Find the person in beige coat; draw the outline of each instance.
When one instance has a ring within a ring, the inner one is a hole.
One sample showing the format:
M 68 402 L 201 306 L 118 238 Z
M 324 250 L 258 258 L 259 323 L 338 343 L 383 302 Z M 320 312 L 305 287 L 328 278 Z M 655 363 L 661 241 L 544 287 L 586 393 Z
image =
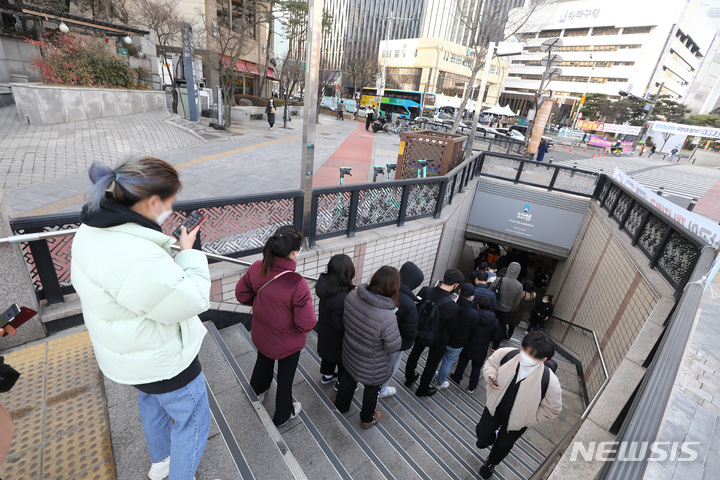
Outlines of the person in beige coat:
M 495 351 L 486 362 L 483 369 L 483 376 L 487 382 L 486 406 L 476 429 L 478 448 L 483 449 L 492 446 L 490 453 L 480 471 L 481 478 L 487 479 L 491 477 L 495 468 L 509 453 L 516 442 L 528 428 L 555 418 L 559 415 L 562 409 L 562 390 L 559 382 L 554 373 L 544 362 L 552 358 L 555 348 L 549 336 L 542 332 L 531 332 L 524 337 L 521 349 L 511 348 L 502 348 Z

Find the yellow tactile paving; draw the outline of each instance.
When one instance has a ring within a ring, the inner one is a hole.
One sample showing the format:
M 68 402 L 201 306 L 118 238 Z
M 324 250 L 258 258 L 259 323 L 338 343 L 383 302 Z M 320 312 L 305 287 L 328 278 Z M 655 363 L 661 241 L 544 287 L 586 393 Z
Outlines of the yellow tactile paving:
M 87 332 L 83 332 L 53 340 L 6 355 L 6 361 L 23 374 L 12 392 L 0 396 L 0 401 L 14 419 L 16 431 L 8 458 L 0 470 L 0 478 L 6 480 L 114 480 L 115 476 L 102 380 Z

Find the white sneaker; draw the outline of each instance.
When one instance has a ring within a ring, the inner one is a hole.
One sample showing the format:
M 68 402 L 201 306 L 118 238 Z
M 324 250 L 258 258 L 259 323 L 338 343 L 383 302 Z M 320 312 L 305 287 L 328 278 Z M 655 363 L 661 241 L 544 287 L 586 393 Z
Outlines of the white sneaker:
M 267 389 L 266 391 L 262 393 L 257 395 L 259 403 L 263 403 L 266 395 L 268 391 Z
M 278 426 L 278 428 L 285 426 L 289 421 L 295 418 L 301 413 L 302 409 L 302 407 L 301 402 L 293 402 L 293 414 L 291 414 L 288 420 L 284 423 Z
M 163 480 L 169 476 L 170 464 L 170 455 L 167 458 L 159 462 L 153 463 L 148 473 L 148 478 L 151 480 Z
M 396 389 L 397 388 L 388 386 L 383 394 L 383 392 L 379 392 L 379 398 L 385 398 L 390 397 L 396 395 Z
M 445 380 L 442 384 L 439 384 L 435 387 L 438 389 L 447 389 L 450 385 L 449 381 Z

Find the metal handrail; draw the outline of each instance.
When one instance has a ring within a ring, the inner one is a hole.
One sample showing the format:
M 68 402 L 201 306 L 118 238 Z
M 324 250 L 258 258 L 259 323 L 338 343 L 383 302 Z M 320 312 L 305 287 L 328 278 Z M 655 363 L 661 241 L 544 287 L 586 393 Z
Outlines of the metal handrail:
M 0 238 L 0 245 L 13 244 L 17 244 L 48 239 L 74 235 L 78 232 L 78 229 L 65 229 L 49 232 L 42 232 L 18 235 Z M 252 263 L 234 258 L 202 251 L 202 252 L 208 259 L 250 267 Z M 317 282 L 317 278 L 300 274 L 307 280 Z M 170 248 L 175 251 L 180 251 L 179 245 L 172 245 Z
M 545 474 L 550 469 L 555 458 L 564 450 L 580 428 L 596 403 L 599 397 L 604 390 L 610 378 L 599 344 L 597 337 L 594 331 L 585 327 L 567 321 L 551 315 L 552 319 L 587 332 L 592 334 L 594 342 L 605 377 L 605 379 L 598 390 L 588 404 L 588 405 L 581 416 L 555 447 L 548 455 L 540 466 L 535 471 L 529 480 L 541 480 Z

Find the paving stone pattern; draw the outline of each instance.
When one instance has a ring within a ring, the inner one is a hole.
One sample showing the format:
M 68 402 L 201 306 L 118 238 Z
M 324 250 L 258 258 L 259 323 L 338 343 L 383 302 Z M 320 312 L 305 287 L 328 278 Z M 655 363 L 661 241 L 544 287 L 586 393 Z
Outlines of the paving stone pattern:
M 94 160 L 113 163 L 125 153 L 138 152 L 154 154 L 205 143 L 202 137 L 168 121 L 175 116 L 167 112 L 153 112 L 47 126 L 25 124 L 20 121 L 15 105 L 0 108 L 0 188 L 9 189 L 38 183 L 86 171 Z

